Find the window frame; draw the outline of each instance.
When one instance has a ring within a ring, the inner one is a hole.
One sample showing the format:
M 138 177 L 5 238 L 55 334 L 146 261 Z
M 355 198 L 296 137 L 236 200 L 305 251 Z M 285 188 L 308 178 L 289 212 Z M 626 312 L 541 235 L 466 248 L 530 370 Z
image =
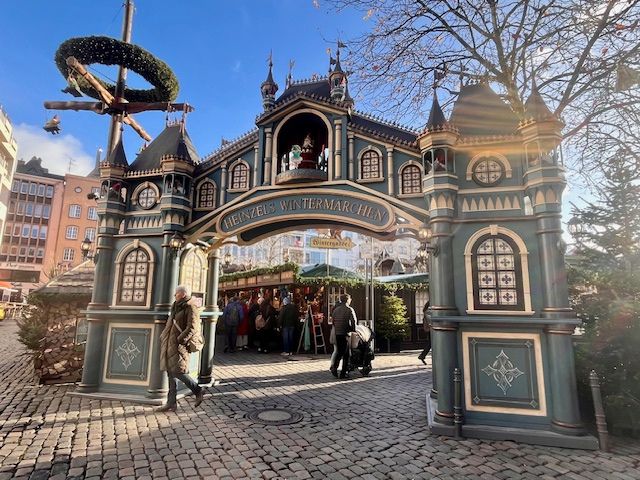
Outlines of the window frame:
M 70 225 L 66 227 L 65 232 L 65 239 L 70 240 L 77 240 L 78 238 L 79 231 L 79 227 L 75 225 Z M 69 232 L 75 232 L 75 236 L 71 236 Z
M 371 182 L 377 182 L 384 181 L 384 167 L 383 156 L 382 151 L 372 145 L 368 145 L 368 146 L 361 150 L 358 155 L 358 182 L 362 182 L 366 183 Z M 364 165 L 363 164 L 365 160 L 371 160 L 364 157 L 369 153 L 373 153 L 377 156 L 378 160 L 377 165 L 378 163 L 378 177 L 369 177 L 365 178 L 363 174 Z
M 227 191 L 231 193 L 244 192 L 248 191 L 251 187 L 251 169 L 247 162 L 239 159 L 234 162 L 229 168 L 228 173 L 229 171 L 228 186 Z M 239 169 L 246 170 L 246 182 L 245 186 L 234 187 L 234 183 Z
M 81 218 L 82 214 L 82 206 L 78 204 L 70 204 L 69 206 L 68 213 L 68 217 L 71 218 L 75 218 L 77 219 Z
M 217 205 L 217 186 L 212 180 L 208 179 L 199 184 L 197 190 L 197 198 L 196 209 L 215 209 Z M 212 191 L 212 197 L 213 197 L 211 205 L 202 205 L 202 191 L 205 187 L 209 187 Z
M 424 174 L 422 168 L 418 162 L 409 161 L 400 167 L 399 172 L 398 178 L 399 182 L 399 197 L 420 197 L 423 195 L 422 182 Z M 417 169 L 419 177 L 418 191 L 414 192 L 405 192 L 404 187 L 405 176 L 405 172 L 412 169 Z
M 115 265 L 115 281 L 113 290 L 111 306 L 116 309 L 146 309 L 150 308 L 152 297 L 152 285 L 154 277 L 155 257 L 154 252 L 149 245 L 136 238 L 134 241 L 124 246 L 117 255 Z M 147 274 L 146 295 L 145 293 L 146 301 L 144 304 L 140 303 L 121 302 L 122 283 L 124 275 L 123 272 L 126 265 L 124 261 L 129 254 L 138 249 L 142 249 L 147 255 Z

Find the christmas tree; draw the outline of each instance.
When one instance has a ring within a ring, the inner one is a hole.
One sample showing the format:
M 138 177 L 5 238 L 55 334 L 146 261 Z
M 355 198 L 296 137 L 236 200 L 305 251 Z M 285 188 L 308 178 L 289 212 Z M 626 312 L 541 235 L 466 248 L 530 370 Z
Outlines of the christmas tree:
M 584 341 L 578 349 L 578 373 L 581 381 L 586 382 L 589 371 L 593 369 L 600 375 L 604 403 L 608 420 L 614 431 L 621 428 L 640 434 L 640 358 L 637 354 L 640 343 L 640 226 L 640 176 L 637 159 L 620 152 L 604 164 L 602 182 L 595 201 L 586 203 L 581 209 L 574 208 L 574 218 L 571 222 L 572 234 L 576 241 L 576 253 L 569 267 L 572 305 L 584 323 Z
M 386 339 L 387 343 L 387 351 L 390 351 L 390 347 L 391 341 L 403 339 L 408 333 L 409 327 L 407 321 L 407 309 L 405 304 L 402 299 L 393 294 L 383 296 L 379 313 L 377 317 L 375 326 L 377 335 Z

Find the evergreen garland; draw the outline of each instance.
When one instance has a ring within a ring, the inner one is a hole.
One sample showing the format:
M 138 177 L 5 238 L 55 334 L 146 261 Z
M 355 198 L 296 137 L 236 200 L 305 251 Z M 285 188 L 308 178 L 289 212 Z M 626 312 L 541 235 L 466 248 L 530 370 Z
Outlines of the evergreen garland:
M 179 87 L 178 81 L 168 65 L 137 45 L 129 44 L 113 38 L 104 36 L 90 36 L 68 39 L 60 45 L 55 55 L 55 61 L 58 68 L 65 79 L 69 77 L 69 71 L 66 61 L 68 57 L 73 56 L 82 64 L 120 65 L 139 74 L 156 88 L 143 90 L 139 89 L 125 89 L 124 96 L 128 102 L 171 102 L 177 98 Z M 76 80 L 83 93 L 93 98 L 101 100 L 99 93 L 83 78 L 78 76 Z M 112 94 L 114 94 L 115 86 L 96 78 L 98 82 Z

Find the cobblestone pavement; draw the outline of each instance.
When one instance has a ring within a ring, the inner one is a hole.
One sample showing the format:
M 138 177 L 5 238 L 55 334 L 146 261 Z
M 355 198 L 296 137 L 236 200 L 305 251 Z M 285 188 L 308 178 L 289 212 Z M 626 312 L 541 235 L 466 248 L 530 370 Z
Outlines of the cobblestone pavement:
M 135 479 L 166 478 L 283 478 L 290 479 L 323 478 L 331 479 L 484 478 L 640 479 L 640 442 L 617 443 L 612 454 L 476 440 L 459 441 L 430 435 L 426 425 L 424 399 L 430 379 L 429 369 L 418 365 L 415 354 L 377 357 L 371 377 L 344 381 L 335 380 L 328 372 L 328 359 L 303 358 L 291 362 L 279 356 L 238 353 L 219 357 L 215 371 L 220 383 L 210 389 L 201 408 L 194 410 L 192 398 L 182 399 L 177 415 L 156 413 L 151 407 L 115 402 L 82 399 L 68 395 L 73 386 L 42 386 L 35 384 L 29 360 L 16 340 L 14 322 L 6 321 L 0 325 L 0 479 L 124 478 Z M 291 408 L 303 414 L 301 423 L 281 426 L 262 426 L 246 418 L 246 413 L 261 407 Z

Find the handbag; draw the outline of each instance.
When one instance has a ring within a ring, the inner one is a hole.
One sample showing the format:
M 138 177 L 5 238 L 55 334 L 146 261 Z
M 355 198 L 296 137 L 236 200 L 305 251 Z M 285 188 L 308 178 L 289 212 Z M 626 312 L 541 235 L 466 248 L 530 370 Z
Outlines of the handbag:
M 204 339 L 202 333 L 198 328 L 195 332 L 187 342 L 185 345 L 185 347 L 189 353 L 199 352 L 203 347 L 204 343 Z M 173 320 L 172 318 L 173 324 L 178 330 L 181 335 L 183 331 L 176 322 L 174 317 Z

